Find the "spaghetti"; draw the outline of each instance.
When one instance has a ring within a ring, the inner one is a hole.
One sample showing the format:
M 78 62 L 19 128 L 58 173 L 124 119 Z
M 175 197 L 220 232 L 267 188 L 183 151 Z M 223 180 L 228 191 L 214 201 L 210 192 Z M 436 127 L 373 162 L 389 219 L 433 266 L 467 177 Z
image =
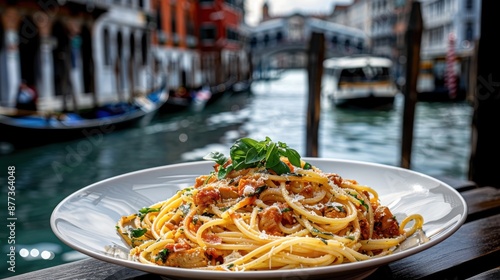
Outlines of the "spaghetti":
M 324 266 L 365 260 L 389 254 L 404 240 L 423 226 L 423 218 L 418 214 L 409 215 L 399 223 L 386 206 L 381 205 L 376 191 L 351 179 L 345 179 L 334 173 L 326 173 L 300 160 L 300 166 L 293 166 L 287 157 L 280 157 L 280 161 L 288 166 L 290 172 L 279 174 L 264 166 L 247 167 L 238 170 L 232 169 L 221 177 L 217 174 L 234 161 L 228 160 L 225 165 L 215 164 L 212 174 L 199 176 L 192 187 L 178 191 L 173 197 L 142 209 L 138 213 L 122 217 L 117 224 L 117 231 L 131 247 L 129 258 L 148 264 L 175 267 L 235 271 L 269 270 Z

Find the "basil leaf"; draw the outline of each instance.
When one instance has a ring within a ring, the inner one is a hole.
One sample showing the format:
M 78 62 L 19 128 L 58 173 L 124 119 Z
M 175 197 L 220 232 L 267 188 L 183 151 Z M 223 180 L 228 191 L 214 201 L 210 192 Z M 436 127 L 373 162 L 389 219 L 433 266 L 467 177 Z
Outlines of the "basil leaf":
M 279 161 L 279 163 L 269 169 L 275 170 L 274 171 L 278 174 L 286 174 L 290 173 L 290 169 L 288 165 L 281 161 Z
M 247 164 L 258 163 L 264 160 L 264 155 L 260 154 L 258 150 L 254 147 L 253 147 L 249 149 L 246 155 L 245 162 Z
M 221 165 L 223 165 L 226 163 L 227 159 L 224 154 L 223 154 L 219 152 L 212 152 L 202 158 L 206 160 L 211 160 L 216 162 L 217 163 Z
M 291 171 L 288 165 L 281 161 L 281 156 L 288 158 L 291 165 L 299 167 L 301 166 L 301 161 L 300 154 L 295 150 L 289 147 L 286 143 L 280 142 L 274 143 L 267 135 L 264 141 L 257 141 L 248 137 L 237 139 L 230 149 L 230 159 L 226 158 L 223 154 L 217 152 L 213 152 L 203 158 L 205 159 L 217 161 L 216 162 L 221 165 L 217 175 L 219 179 L 225 178 L 230 171 L 235 170 L 241 170 L 247 168 L 251 168 L 264 166 L 266 168 L 273 171 L 279 175 L 292 172 Z M 304 167 L 306 169 L 312 168 L 310 164 L 306 163 Z M 232 163 L 226 167 L 222 167 L 230 161 Z
M 233 169 L 233 165 L 231 164 L 232 165 L 228 165 L 226 168 L 222 167 L 220 168 L 218 173 L 217 175 L 219 180 L 225 178 L 227 174 L 231 172 Z
M 299 167 L 301 166 L 300 154 L 295 150 L 290 148 L 287 148 L 285 152 L 285 155 L 289 160 L 292 165 Z
M 235 170 L 239 170 L 244 168 L 249 165 L 245 165 L 245 161 L 247 154 L 248 150 L 249 150 L 254 146 L 247 143 L 252 143 L 252 141 L 247 140 L 250 138 L 243 138 L 238 140 L 237 140 L 230 149 L 230 154 L 234 167 Z
M 274 146 L 271 146 L 271 150 L 268 150 L 268 152 L 266 156 L 266 162 L 265 164 L 266 168 L 272 168 L 280 163 L 280 157 L 279 153 L 273 153 L 274 149 Z M 276 169 L 275 171 L 277 172 Z

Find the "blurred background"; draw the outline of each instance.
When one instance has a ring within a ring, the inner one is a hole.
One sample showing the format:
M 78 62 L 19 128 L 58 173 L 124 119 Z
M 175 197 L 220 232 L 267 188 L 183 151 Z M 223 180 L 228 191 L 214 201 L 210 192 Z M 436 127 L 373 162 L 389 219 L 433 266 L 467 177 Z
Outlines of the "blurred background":
M 7 277 L 87 257 L 60 242 L 52 232 L 49 222 L 52 211 L 66 196 L 90 184 L 124 173 L 162 165 L 200 160 L 211 151 L 227 152 L 237 138 L 248 137 L 285 142 L 304 155 L 306 151 L 308 107 L 308 49 L 312 33 L 323 34 L 326 59 L 369 56 L 389 59 L 389 65 L 374 67 L 364 60 L 354 69 L 326 68 L 319 79 L 321 90 L 318 157 L 367 161 L 400 166 L 404 94 L 406 83 L 407 43 L 405 39 L 413 0 L 353 0 L 349 1 L 297 0 L 244 1 L 238 0 L 0 0 L 0 169 L 2 201 L 1 220 L 14 216 L 16 220 L 14 233 L 16 257 L 15 273 L 8 270 L 9 239 L 13 233 L 4 227 L 0 230 L 1 250 L 0 277 Z M 465 0 L 425 0 L 420 2 L 423 22 L 413 140 L 412 169 L 433 176 L 467 180 L 470 160 L 474 62 L 480 30 L 481 1 Z M 346 106 L 334 92 L 349 84 L 361 85 L 370 96 L 357 96 L 365 103 Z M 15 211 L 12 216 L 8 210 L 8 186 L 15 186 Z M 14 180 L 8 175 L 9 166 L 15 166 Z M 386 97 L 378 98 L 378 88 Z

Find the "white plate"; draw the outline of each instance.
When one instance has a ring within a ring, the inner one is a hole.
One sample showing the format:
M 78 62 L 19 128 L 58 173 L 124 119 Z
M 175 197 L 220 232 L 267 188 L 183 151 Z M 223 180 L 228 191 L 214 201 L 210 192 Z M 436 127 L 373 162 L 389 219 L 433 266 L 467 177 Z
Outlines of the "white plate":
M 140 209 L 170 197 L 178 190 L 192 185 L 197 176 L 211 173 L 214 162 L 205 161 L 172 165 L 142 170 L 114 177 L 83 188 L 64 199 L 54 210 L 51 217 L 51 227 L 56 236 L 69 246 L 85 254 L 104 261 L 174 278 L 201 279 L 285 279 L 292 276 L 296 279 L 323 277 L 348 279 L 353 278 L 366 277 L 380 266 L 417 253 L 439 243 L 451 235 L 464 223 L 467 213 L 466 203 L 459 193 L 447 184 L 428 176 L 407 169 L 377 164 L 343 160 L 304 158 L 309 162 L 326 172 L 335 172 L 347 179 L 355 179 L 360 183 L 374 188 L 379 194 L 383 205 L 387 205 L 398 218 L 414 213 L 420 213 L 424 219 L 424 231 L 429 240 L 423 243 L 421 237 L 409 238 L 402 249 L 391 255 L 359 262 L 316 268 L 250 272 L 230 272 L 175 268 L 149 265 L 127 260 L 128 250 L 127 246 L 116 232 L 115 225 L 121 216 L 135 213 Z

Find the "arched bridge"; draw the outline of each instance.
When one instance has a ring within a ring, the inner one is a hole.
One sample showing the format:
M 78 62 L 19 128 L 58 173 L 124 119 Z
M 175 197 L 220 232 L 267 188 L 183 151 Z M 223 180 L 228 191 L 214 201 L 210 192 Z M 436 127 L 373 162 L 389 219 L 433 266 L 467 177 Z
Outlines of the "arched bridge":
M 294 14 L 287 17 L 271 19 L 263 22 L 251 30 L 250 37 L 250 45 L 253 65 L 255 70 L 295 68 L 305 67 L 307 63 L 307 52 L 309 45 L 309 39 L 313 32 L 323 33 L 325 37 L 325 58 L 360 53 L 364 52 L 366 36 L 361 30 L 348 27 L 331 22 L 311 17 L 307 17 L 300 14 Z

